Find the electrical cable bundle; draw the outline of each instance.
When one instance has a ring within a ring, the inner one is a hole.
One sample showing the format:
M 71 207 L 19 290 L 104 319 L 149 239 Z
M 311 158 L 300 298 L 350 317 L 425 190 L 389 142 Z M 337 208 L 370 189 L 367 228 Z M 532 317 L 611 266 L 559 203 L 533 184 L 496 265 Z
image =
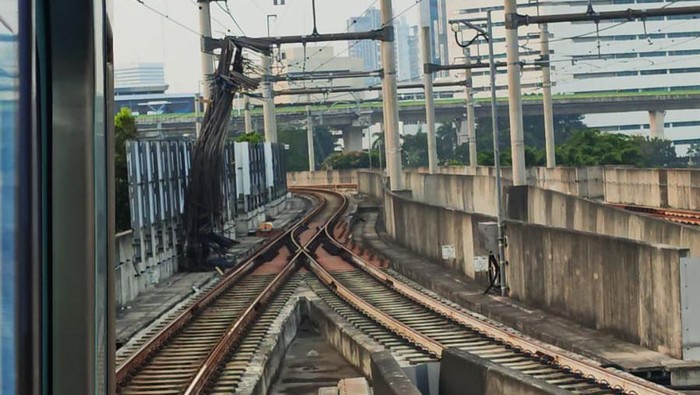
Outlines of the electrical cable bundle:
M 184 215 L 185 234 L 186 270 L 201 270 L 207 267 L 207 260 L 212 250 L 228 248 L 235 242 L 215 232 L 222 230 L 224 219 L 224 199 L 223 182 L 225 173 L 224 164 L 224 150 L 235 92 L 244 89 L 253 89 L 257 87 L 256 81 L 243 75 L 243 63 L 242 48 L 237 46 L 229 39 L 223 39 L 221 52 L 217 69 L 211 81 L 211 102 L 206 111 L 200 135 L 192 148 L 191 179 L 186 191 Z

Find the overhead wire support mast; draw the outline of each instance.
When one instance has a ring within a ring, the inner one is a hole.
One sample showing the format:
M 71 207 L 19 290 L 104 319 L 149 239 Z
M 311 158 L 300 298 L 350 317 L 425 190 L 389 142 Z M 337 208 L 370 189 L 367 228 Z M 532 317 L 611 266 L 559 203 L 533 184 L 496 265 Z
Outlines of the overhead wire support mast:
M 529 15 L 523 15 L 513 12 L 505 14 L 505 22 L 506 28 L 515 29 L 521 26 L 527 26 L 533 24 L 591 21 L 613 20 L 626 19 L 631 21 L 638 19 L 644 20 L 648 18 L 666 16 L 693 15 L 700 14 L 700 6 L 688 6 L 684 7 L 672 7 L 649 9 L 630 9 L 618 11 L 591 12 L 568 14 L 546 15 L 531 16 Z

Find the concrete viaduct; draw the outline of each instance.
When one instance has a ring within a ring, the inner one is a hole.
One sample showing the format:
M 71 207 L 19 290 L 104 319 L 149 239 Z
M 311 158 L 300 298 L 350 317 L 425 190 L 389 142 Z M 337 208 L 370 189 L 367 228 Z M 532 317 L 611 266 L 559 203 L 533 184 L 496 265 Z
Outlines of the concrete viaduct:
M 655 135 L 663 136 L 664 114 L 666 110 L 693 109 L 700 109 L 700 92 L 670 92 L 655 94 L 582 95 L 562 95 L 554 96 L 553 105 L 555 114 L 585 114 L 648 111 L 650 116 L 650 123 Z M 312 106 L 312 114 L 315 122 L 343 131 L 345 147 L 350 150 L 361 149 L 362 130 L 383 120 L 382 102 L 358 102 L 357 107 L 350 104 L 326 111 L 327 105 Z M 194 131 L 196 121 L 192 115 L 167 118 L 138 119 L 138 124 L 143 129 L 151 131 L 157 122 L 162 130 Z M 466 119 L 465 100 L 453 99 L 436 100 L 436 116 L 438 120 Z M 411 124 L 425 122 L 425 106 L 423 101 L 400 101 L 400 121 Z M 277 124 L 301 123 L 306 120 L 305 106 L 295 105 L 277 105 Z M 541 115 L 543 111 L 541 95 L 523 96 L 523 111 L 525 115 Z M 475 104 L 476 117 L 489 117 L 491 104 L 488 100 L 478 99 Z M 243 115 L 232 117 L 231 128 L 235 130 L 242 130 L 244 126 Z M 505 97 L 497 101 L 500 116 L 508 116 L 508 104 Z M 253 123 L 262 128 L 262 112 L 256 109 L 252 113 Z

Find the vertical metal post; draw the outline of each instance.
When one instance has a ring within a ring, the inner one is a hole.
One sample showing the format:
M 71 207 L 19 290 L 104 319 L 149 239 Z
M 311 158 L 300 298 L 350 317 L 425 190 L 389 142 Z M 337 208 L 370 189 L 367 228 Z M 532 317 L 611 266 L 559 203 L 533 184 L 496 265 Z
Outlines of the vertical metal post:
M 503 213 L 500 156 L 498 120 L 496 94 L 496 68 L 494 56 L 493 41 L 493 30 L 492 26 L 491 9 L 487 13 L 489 53 L 490 72 L 491 110 L 492 121 L 493 143 L 495 169 L 496 187 L 497 209 L 499 256 L 501 295 L 507 297 L 506 276 L 505 249 L 505 242 L 503 224 L 504 217 Z
M 202 120 L 199 118 L 201 117 L 200 110 L 200 104 L 202 103 L 201 96 L 199 95 L 195 95 L 194 101 L 195 123 L 195 136 L 198 137 L 200 136 L 202 127 Z
M 307 133 L 308 157 L 309 171 L 315 171 L 315 154 L 314 149 L 313 126 L 313 122 L 310 109 L 310 106 L 306 106 L 306 113 L 307 117 L 306 121 Z
M 428 155 L 429 173 L 432 174 L 436 173 L 438 169 L 438 162 L 436 140 L 435 109 L 434 105 L 433 84 L 433 78 L 432 73 L 428 69 L 427 64 L 431 62 L 431 35 L 429 26 L 421 26 L 421 43 L 422 55 L 424 63 L 423 77 L 425 101 L 426 113 Z
M 467 134 L 469 153 L 469 162 L 470 166 L 474 167 L 478 165 L 477 156 L 476 124 L 474 108 L 473 86 L 472 75 L 472 70 L 468 67 L 465 72 L 466 88 L 466 99 L 467 121 Z M 469 48 L 464 48 L 463 52 L 465 60 L 465 65 L 469 66 L 471 63 L 471 57 Z
M 274 99 L 272 89 L 272 85 L 270 81 L 271 73 L 271 65 L 270 56 L 266 55 L 262 56 L 263 79 L 262 83 L 263 97 L 264 132 L 265 142 L 277 143 L 277 129 L 275 112 Z
M 388 40 L 381 42 L 381 56 L 384 73 L 382 82 L 384 130 L 385 135 L 387 171 L 390 178 L 390 186 L 391 190 L 402 190 L 404 186 L 402 170 L 400 141 L 399 130 L 399 120 L 397 90 L 397 81 L 395 55 L 395 47 L 393 33 L 393 26 L 392 21 L 393 17 L 392 0 L 381 0 L 381 16 L 382 26 L 389 28 L 392 33 L 392 37 Z
M 214 57 L 210 54 L 204 52 L 204 42 L 202 42 L 202 51 L 201 55 L 202 69 L 203 95 L 205 100 L 208 100 L 211 96 L 211 92 L 209 88 L 209 79 L 214 72 Z M 200 0 L 196 3 L 199 8 L 199 34 L 203 37 L 211 37 L 211 13 L 209 9 L 209 0 Z
M 511 23 L 517 13 L 517 4 L 516 0 L 505 0 L 505 5 L 504 9 L 506 22 L 507 69 L 508 76 L 509 110 L 512 160 L 513 185 L 526 185 L 525 157 L 524 152 L 524 143 L 520 73 L 521 71 L 519 57 L 518 30 L 516 24 Z
M 244 95 L 244 116 L 245 134 L 249 134 L 253 132 L 252 123 L 250 103 L 250 99 L 248 95 Z
M 203 37 L 211 37 L 212 35 L 210 9 L 209 0 L 198 0 L 199 16 L 199 23 L 200 35 L 202 36 L 201 67 L 203 86 L 204 109 L 206 110 L 206 106 L 211 97 L 211 93 L 209 80 L 214 73 L 214 57 L 210 54 L 204 52 Z
M 543 63 L 542 68 L 543 108 L 547 167 L 552 168 L 556 166 L 553 109 L 552 100 L 549 50 L 548 31 L 547 24 L 540 24 L 541 58 Z

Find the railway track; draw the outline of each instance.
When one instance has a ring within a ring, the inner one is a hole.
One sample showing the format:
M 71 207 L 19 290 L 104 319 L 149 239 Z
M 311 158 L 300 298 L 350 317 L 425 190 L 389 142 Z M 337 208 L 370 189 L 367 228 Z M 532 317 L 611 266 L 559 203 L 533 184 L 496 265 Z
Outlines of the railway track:
M 391 277 L 374 262 L 368 262 L 341 243 L 347 225 L 339 219 L 348 206 L 346 197 L 336 192 L 320 189 L 297 190 L 316 197 L 317 206 L 291 229 L 277 236 L 268 246 L 214 285 L 195 302 L 185 305 L 176 313 L 177 317 L 155 326 L 151 333 L 157 332 L 150 340 L 130 345 L 138 350 L 121 360 L 117 372 L 118 394 L 165 394 L 234 393 L 273 321 L 302 280 L 330 307 L 352 324 L 400 357 L 412 364 L 439 360 L 445 347 L 458 347 L 483 358 L 548 382 L 573 393 L 598 394 L 671 394 L 675 392 L 614 369 L 607 368 L 554 347 L 537 342 L 509 329 L 466 313 Z M 304 264 L 309 272 L 297 272 L 298 264 Z
M 338 297 L 354 308 L 355 312 L 366 316 L 414 346 L 413 350 L 407 348 L 405 352 L 409 360 L 420 361 L 427 357 L 440 358 L 443 349 L 450 347 L 460 348 L 487 360 L 542 380 L 573 393 L 590 394 L 675 394 L 676 392 L 615 369 L 602 367 L 594 362 L 571 354 L 561 349 L 532 340 L 516 332 L 469 315 L 453 308 L 399 281 L 363 259 L 335 239 L 334 229 L 325 228 L 325 244 L 316 250 L 306 253 L 309 268 L 335 297 L 330 299 L 329 292 L 319 292 L 317 286 L 311 285 L 326 302 L 340 314 L 347 317 L 352 315 L 348 308 L 337 302 Z M 338 262 L 338 256 L 343 256 L 343 262 Z M 352 320 L 362 322 L 358 317 L 354 316 Z
M 660 208 L 641 206 L 618 204 L 609 204 L 612 206 L 624 209 L 628 211 L 646 214 L 673 222 L 690 225 L 700 226 L 700 212 L 696 211 L 673 209 Z
M 314 210 L 289 230 L 277 236 L 264 248 L 239 267 L 229 273 L 214 287 L 195 302 L 184 308 L 177 317 L 166 324 L 151 338 L 136 346 L 138 350 L 123 358 L 117 369 L 117 392 L 121 394 L 189 394 L 201 393 L 210 386 L 213 378 L 222 379 L 228 378 L 225 364 L 223 371 L 219 371 L 234 346 L 238 346 L 242 356 L 250 353 L 247 348 L 246 337 L 254 340 L 257 333 L 255 328 L 276 315 L 276 310 L 289 296 L 294 287 L 293 276 L 303 249 L 313 243 L 326 222 L 334 218 L 341 208 L 333 205 L 338 201 L 328 203 L 321 196 Z

